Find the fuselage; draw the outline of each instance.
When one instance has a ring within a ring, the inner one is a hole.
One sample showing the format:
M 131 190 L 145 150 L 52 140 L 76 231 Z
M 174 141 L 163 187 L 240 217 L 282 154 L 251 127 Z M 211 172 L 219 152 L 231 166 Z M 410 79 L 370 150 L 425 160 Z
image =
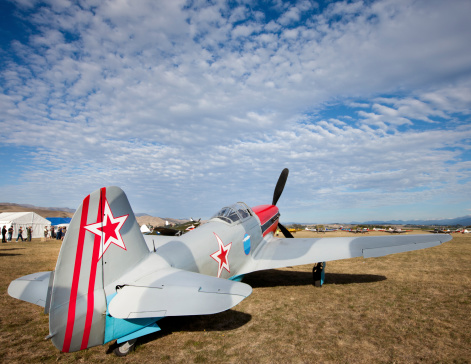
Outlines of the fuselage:
M 181 236 L 166 236 L 150 235 L 144 236 L 149 249 L 153 251 L 171 267 L 212 276 L 228 279 L 236 277 L 262 241 L 268 235 L 273 235 L 277 227 L 280 214 L 278 208 L 273 205 L 262 205 L 251 208 L 241 202 L 231 206 L 223 208 L 205 224 Z

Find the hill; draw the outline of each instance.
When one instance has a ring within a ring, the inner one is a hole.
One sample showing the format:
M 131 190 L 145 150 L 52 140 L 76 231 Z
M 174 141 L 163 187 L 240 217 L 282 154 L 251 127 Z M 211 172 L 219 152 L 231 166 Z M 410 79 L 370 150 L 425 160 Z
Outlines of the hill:
M 451 226 L 458 225 L 467 226 L 471 225 L 471 215 L 466 216 L 448 219 L 423 220 L 401 220 L 379 221 L 367 221 L 360 224 L 376 225 L 387 225 L 385 224 L 394 225 L 411 225 L 442 226 Z M 355 222 L 354 224 L 359 224 Z
M 0 203 L 0 212 L 19 212 L 32 211 L 45 218 L 52 217 L 72 217 L 75 211 L 71 209 L 66 208 L 46 207 L 40 207 L 32 205 L 24 204 L 4 203 Z M 150 216 L 146 214 L 138 214 L 141 216 L 136 216 L 139 225 L 145 224 L 149 224 L 153 226 L 164 226 L 166 220 L 171 224 L 177 224 L 186 222 L 187 220 L 167 218 L 163 218 Z
M 0 212 L 21 212 L 32 211 L 45 218 L 52 217 L 72 217 L 74 212 L 75 211 L 67 208 L 43 207 L 39 207 L 31 205 L 26 205 L 10 203 L 0 203 Z
M 144 224 L 148 225 L 149 224 L 153 226 L 165 226 L 165 221 L 167 221 L 171 224 L 179 224 L 189 221 L 187 220 L 178 219 L 166 218 L 155 217 L 148 215 L 144 215 L 140 216 L 137 216 L 136 219 L 139 225 L 143 225 Z

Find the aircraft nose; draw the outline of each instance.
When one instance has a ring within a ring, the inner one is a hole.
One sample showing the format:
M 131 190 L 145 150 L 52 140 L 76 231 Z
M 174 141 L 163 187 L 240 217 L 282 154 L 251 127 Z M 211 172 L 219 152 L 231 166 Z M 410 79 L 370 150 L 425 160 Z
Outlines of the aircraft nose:
M 262 205 L 251 208 L 258 217 L 260 221 L 262 231 L 262 235 L 264 236 L 272 231 L 274 233 L 278 225 L 278 220 L 280 215 L 279 210 L 275 205 Z

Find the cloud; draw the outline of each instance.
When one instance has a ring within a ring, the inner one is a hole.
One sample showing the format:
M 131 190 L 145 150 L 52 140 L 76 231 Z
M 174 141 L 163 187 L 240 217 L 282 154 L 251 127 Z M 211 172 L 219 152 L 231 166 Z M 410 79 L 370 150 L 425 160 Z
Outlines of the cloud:
M 367 2 L 334 2 L 321 9 L 313 2 L 301 1 L 288 6 L 285 2 L 266 3 L 264 8 L 257 3 L 195 2 L 114 1 L 70 3 L 62 0 L 18 6 L 18 13 L 35 28 L 26 42 L 14 40 L 0 76 L 0 126 L 9 132 L 0 136 L 1 145 L 21 145 L 25 142 L 36 150 L 30 157 L 36 164 L 25 173 L 27 181 L 4 191 L 30 198 L 49 193 L 52 184 L 59 199 L 86 194 L 102 185 L 117 184 L 133 193 L 139 208 L 173 216 L 205 200 L 214 210 L 240 195 L 253 203 L 268 203 L 278 174 L 285 165 L 292 169 L 293 191 L 289 193 L 288 208 L 361 206 L 368 194 L 368 206 L 430 200 L 435 193 L 455 194 L 469 184 L 469 158 L 463 157 L 469 145 L 470 76 L 471 50 L 467 45 L 471 25 L 467 18 L 471 6 L 468 1 L 440 2 L 383 1 Z M 325 117 L 321 115 L 328 107 L 338 108 L 336 115 Z M 54 165 L 55 174 L 48 173 L 47 165 Z M 148 203 L 160 200 L 162 208 Z

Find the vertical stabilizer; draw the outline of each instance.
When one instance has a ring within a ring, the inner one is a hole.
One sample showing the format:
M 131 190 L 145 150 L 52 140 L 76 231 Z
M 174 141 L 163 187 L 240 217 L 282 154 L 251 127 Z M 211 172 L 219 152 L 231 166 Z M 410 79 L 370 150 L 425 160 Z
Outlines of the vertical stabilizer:
M 62 245 L 56 267 L 51 297 L 50 314 L 50 332 L 54 345 L 65 353 L 104 344 L 105 318 L 107 304 L 104 287 L 109 283 L 128 271 L 150 253 L 140 231 L 137 222 L 124 192 L 119 187 L 107 187 L 96 191 L 86 197 L 74 215 Z

